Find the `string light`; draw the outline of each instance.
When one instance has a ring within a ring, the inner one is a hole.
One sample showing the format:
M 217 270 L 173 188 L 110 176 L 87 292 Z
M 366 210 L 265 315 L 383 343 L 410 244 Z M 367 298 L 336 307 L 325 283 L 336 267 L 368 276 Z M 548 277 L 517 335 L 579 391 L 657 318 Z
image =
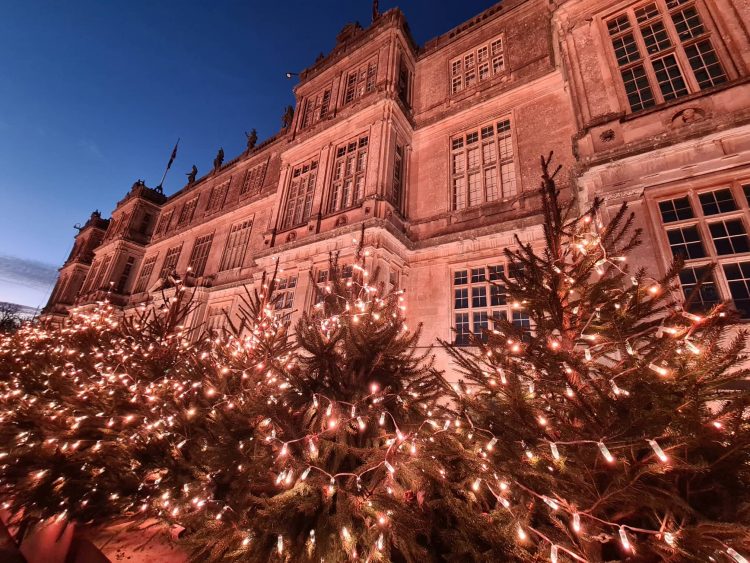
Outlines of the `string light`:
M 662 449 L 656 441 L 652 439 L 647 440 L 651 447 L 654 451 L 658 458 L 663 462 L 667 462 L 668 458 Z
M 605 459 L 608 463 L 613 463 L 614 461 L 614 457 L 613 457 L 608 449 L 603 442 L 599 441 L 597 445 L 601 453 Z

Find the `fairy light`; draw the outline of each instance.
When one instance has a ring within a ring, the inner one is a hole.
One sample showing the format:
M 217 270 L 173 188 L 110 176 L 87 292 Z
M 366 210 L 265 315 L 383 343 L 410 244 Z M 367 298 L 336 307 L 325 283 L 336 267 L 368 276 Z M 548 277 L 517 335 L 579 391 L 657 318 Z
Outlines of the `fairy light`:
M 748 563 L 748 560 L 734 549 L 728 546 L 727 550 L 727 554 L 729 555 L 733 558 L 736 563 Z
M 668 457 L 656 441 L 652 439 L 649 439 L 648 442 L 651 447 L 654 451 L 657 456 L 662 462 L 668 462 Z
M 558 561 L 558 547 L 555 543 L 551 546 L 550 553 L 550 557 L 551 563 L 557 563 Z
M 649 368 L 660 376 L 664 377 L 669 375 L 670 371 L 666 368 L 662 366 L 657 365 L 651 362 L 648 366 Z
M 520 541 L 524 541 L 528 538 L 527 534 L 524 530 L 519 524 L 517 527 L 517 534 Z
M 622 546 L 625 551 L 631 551 L 631 545 L 624 527 L 620 526 L 618 531 L 620 540 Z
M 552 455 L 555 460 L 559 460 L 560 456 L 559 451 L 557 446 L 554 442 L 550 442 L 550 447 Z
M 576 533 L 580 533 L 581 529 L 581 527 L 580 516 L 578 512 L 574 512 L 573 517 L 573 521 L 572 525 L 573 529 Z
M 614 458 L 604 443 L 600 441 L 597 445 L 602 455 L 608 463 L 612 463 L 614 462 Z

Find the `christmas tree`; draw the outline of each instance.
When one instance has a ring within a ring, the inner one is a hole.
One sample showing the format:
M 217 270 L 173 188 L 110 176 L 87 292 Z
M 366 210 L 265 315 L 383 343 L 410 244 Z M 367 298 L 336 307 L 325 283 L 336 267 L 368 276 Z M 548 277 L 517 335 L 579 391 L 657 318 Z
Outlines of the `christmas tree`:
M 654 279 L 643 270 L 629 271 L 625 257 L 640 241 L 640 232 L 633 228 L 633 215 L 622 205 L 607 225 L 600 219 L 605 205 L 599 200 L 579 214 L 574 201 L 561 195 L 548 168 L 551 157 L 543 159 L 542 206 L 544 217 L 544 246 L 538 249 L 517 239 L 517 249 L 505 251 L 509 267 L 498 284 L 515 310 L 523 310 L 532 322 L 526 328 L 500 317 L 486 334 L 474 334 L 471 349 L 443 343 L 464 378 L 455 394 L 456 418 L 472 436 L 476 449 L 465 451 L 465 460 L 475 466 L 476 501 L 486 512 L 487 519 L 515 539 L 515 557 L 521 560 L 584 561 L 746 561 L 741 554 L 750 551 L 750 423 L 748 416 L 747 369 L 743 368 L 745 332 L 730 329 L 734 314 L 723 304 L 704 312 L 675 298 L 680 264 L 676 262 L 662 278 Z
M 433 461 L 420 455 L 437 424 L 444 384 L 425 352 L 416 349 L 420 331 L 409 332 L 404 319 L 405 301 L 401 290 L 388 294 L 370 280 L 363 252 L 355 264 L 342 268 L 332 259 L 329 279 L 319 290 L 319 301 L 313 311 L 302 315 L 293 338 L 276 310 L 275 273 L 244 300 L 239 319 L 225 331 L 196 332 L 184 328 L 194 308 L 188 291 L 177 279 L 173 296 L 164 295 L 161 311 L 151 308 L 124 320 L 106 303 L 94 312 L 76 314 L 63 328 L 31 326 L 3 342 L 2 407 L 0 490 L 6 505 L 22 526 L 55 516 L 104 527 L 120 520 L 136 524 L 151 520 L 184 528 L 182 538 L 194 558 L 201 561 L 346 560 L 360 556 L 372 560 L 425 561 L 443 550 L 424 501 Z
M 387 293 L 370 281 L 363 254 L 354 264 L 342 267 L 332 257 L 328 279 L 318 288 L 319 298 L 313 311 L 303 314 L 294 331 L 297 349 L 285 362 L 262 366 L 261 384 L 266 399 L 247 404 L 253 411 L 217 430 L 223 441 L 210 444 L 204 455 L 215 460 L 216 473 L 224 474 L 222 487 L 211 491 L 212 510 L 194 511 L 178 520 L 186 529 L 185 538 L 197 560 L 256 561 L 347 561 L 359 558 L 372 561 L 429 561 L 430 522 L 423 507 L 423 474 L 419 467 L 426 414 L 442 393 L 442 381 L 424 353 L 416 349 L 419 331 L 409 332 L 404 321 L 404 300 L 402 291 Z M 248 430 L 251 435 L 230 437 L 233 424 Z

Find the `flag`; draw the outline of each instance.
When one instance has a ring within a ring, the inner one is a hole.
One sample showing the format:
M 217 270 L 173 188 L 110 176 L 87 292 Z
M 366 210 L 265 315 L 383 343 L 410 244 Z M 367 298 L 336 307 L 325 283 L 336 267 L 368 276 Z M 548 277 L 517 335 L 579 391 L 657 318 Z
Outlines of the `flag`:
M 169 170 L 172 164 L 176 157 L 179 142 L 179 138 L 177 142 L 175 145 L 168 163 L 167 166 L 167 170 Z

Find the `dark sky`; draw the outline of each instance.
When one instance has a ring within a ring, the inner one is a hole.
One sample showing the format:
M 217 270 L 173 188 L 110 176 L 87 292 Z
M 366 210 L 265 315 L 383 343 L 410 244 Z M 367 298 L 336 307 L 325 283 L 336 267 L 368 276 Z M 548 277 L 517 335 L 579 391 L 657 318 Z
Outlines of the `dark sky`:
M 184 184 L 185 174 L 195 162 L 201 174 L 208 170 L 220 145 L 230 160 L 244 149 L 244 131 L 256 127 L 261 140 L 278 132 L 283 106 L 293 103 L 292 82 L 283 74 L 310 66 L 320 51 L 328 53 L 334 45 L 337 32 L 349 21 L 369 24 L 372 4 L 367 1 L 292 1 L 166 0 L 0 1 L 0 299 L 32 306 L 44 305 L 57 269 L 71 248 L 75 223 L 83 222 L 96 207 L 107 215 L 136 179 L 142 178 L 151 186 L 157 185 L 176 138 L 181 138 L 178 156 L 164 187 L 171 194 Z M 415 39 L 420 45 L 494 4 L 491 0 L 434 1 L 426 0 L 381 1 L 381 12 L 397 5 L 405 12 Z

